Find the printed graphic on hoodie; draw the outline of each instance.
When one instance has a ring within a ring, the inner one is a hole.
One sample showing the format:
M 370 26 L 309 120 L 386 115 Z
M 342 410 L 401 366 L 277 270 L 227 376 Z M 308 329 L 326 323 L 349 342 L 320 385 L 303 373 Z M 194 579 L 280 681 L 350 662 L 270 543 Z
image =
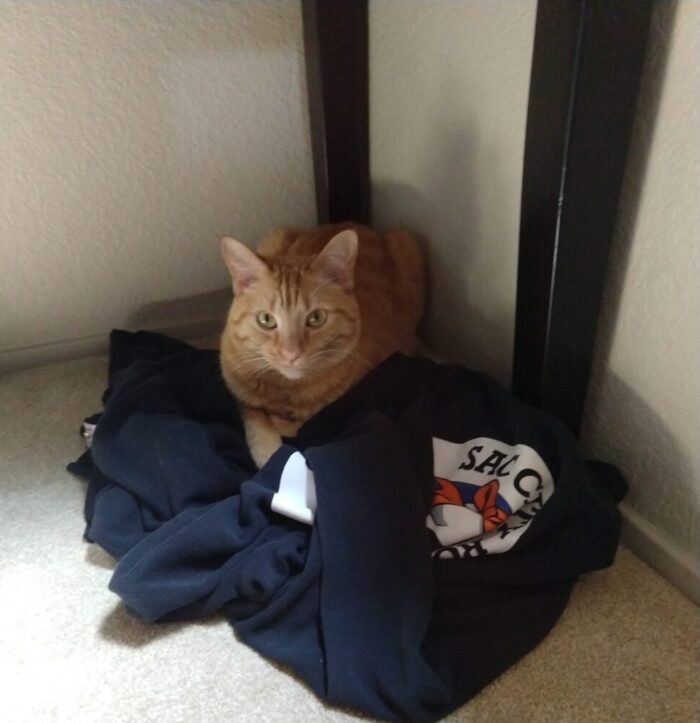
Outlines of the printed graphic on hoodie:
M 459 443 L 433 438 L 435 484 L 431 510 L 427 518 L 427 526 L 434 533 L 437 545 L 434 555 L 441 558 L 470 557 L 505 552 L 513 547 L 554 491 L 553 478 L 546 464 L 534 449 L 525 445 L 509 445 L 494 439 L 483 437 Z

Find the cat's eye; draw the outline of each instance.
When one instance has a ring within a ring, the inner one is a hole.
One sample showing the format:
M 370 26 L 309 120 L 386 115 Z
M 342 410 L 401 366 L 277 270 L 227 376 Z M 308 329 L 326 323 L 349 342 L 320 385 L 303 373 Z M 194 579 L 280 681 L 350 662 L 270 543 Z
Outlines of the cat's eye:
M 276 320 L 274 316 L 268 312 L 264 311 L 259 311 L 256 316 L 256 321 L 260 327 L 266 330 L 271 330 L 276 328 L 277 324 Z
M 306 322 L 308 326 L 313 327 L 318 327 L 322 326 L 325 322 L 327 318 L 327 312 L 322 309 L 314 309 L 307 317 Z

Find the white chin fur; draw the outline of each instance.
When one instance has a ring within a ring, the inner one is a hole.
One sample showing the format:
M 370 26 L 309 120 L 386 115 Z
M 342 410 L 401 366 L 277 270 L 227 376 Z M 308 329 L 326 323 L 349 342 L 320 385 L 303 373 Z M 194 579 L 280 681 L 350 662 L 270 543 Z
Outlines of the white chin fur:
M 280 374 L 287 378 L 291 380 L 297 380 L 302 378 L 305 374 L 305 370 L 300 368 L 292 367 L 278 367 L 277 369 Z

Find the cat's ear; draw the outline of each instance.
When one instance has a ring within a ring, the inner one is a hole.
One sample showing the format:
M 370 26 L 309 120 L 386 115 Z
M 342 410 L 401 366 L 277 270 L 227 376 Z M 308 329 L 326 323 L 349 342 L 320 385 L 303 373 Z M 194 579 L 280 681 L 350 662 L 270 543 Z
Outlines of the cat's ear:
M 339 285 L 347 292 L 353 291 L 354 285 L 354 270 L 358 249 L 358 236 L 355 230 L 347 229 L 335 235 L 326 245 L 311 265 L 311 269 L 322 276 Z
M 221 242 L 222 255 L 233 280 L 234 292 L 239 293 L 259 280 L 267 272 L 267 266 L 261 258 L 241 242 L 230 237 L 224 237 Z

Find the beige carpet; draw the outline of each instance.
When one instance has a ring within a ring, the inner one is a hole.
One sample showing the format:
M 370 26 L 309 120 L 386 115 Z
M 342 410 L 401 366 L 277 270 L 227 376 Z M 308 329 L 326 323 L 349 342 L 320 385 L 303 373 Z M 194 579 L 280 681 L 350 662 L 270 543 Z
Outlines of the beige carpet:
M 160 722 L 273 721 L 350 721 L 355 716 L 324 707 L 304 686 L 241 644 L 223 618 L 200 624 L 149 626 L 127 615 L 107 587 L 112 562 L 105 554 L 81 541 L 84 484 L 64 471 L 64 465 L 82 451 L 78 430 L 83 415 L 99 409 L 99 397 L 105 384 L 106 360 L 96 357 L 0 377 L 0 700 L 2 721 Z M 693 722 L 699 720 L 697 643 L 700 626 L 699 609 L 625 549 L 612 569 L 586 576 L 577 587 L 564 618 L 541 646 L 451 717 L 449 721 L 510 722 Z

